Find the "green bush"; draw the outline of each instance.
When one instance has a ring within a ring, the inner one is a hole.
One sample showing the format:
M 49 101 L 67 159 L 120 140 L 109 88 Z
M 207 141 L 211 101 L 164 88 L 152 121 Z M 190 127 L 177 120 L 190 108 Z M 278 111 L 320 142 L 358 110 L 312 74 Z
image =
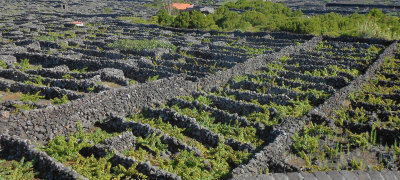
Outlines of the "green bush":
M 317 151 L 319 146 L 319 137 L 317 136 L 310 136 L 307 134 L 301 136 L 296 133 L 293 137 L 292 137 L 294 141 L 293 146 L 294 150 L 298 153 L 303 152 L 311 153 L 311 154 Z
M 58 105 L 64 104 L 69 102 L 68 96 L 65 94 L 61 97 L 63 98 L 57 98 L 57 97 L 51 100 L 52 103 Z
M 6 162 L 5 160 L 0 160 L 0 179 L 4 179 L 2 178 L 9 179 L 34 179 L 34 177 L 37 173 L 34 172 L 33 167 L 33 163 L 31 162 L 25 162 L 24 158 L 22 158 L 19 162 L 15 161 L 11 161 L 11 164 Z
M 180 13 L 174 20 L 172 24 L 172 26 L 179 28 L 188 28 L 190 24 L 190 20 L 191 18 L 189 12 L 185 11 L 185 12 Z
M 214 14 L 210 14 L 206 16 L 199 12 L 195 11 L 190 13 L 186 11 L 178 14 L 175 19 L 164 10 L 159 11 L 157 15 L 159 25 L 171 26 L 179 28 L 191 28 L 208 29 L 230 31 L 238 29 L 256 31 L 262 30 L 273 31 L 284 31 L 309 34 L 318 35 L 341 36 L 372 37 L 382 38 L 391 40 L 394 39 L 400 39 L 400 18 L 396 16 L 391 16 L 384 14 L 381 10 L 373 9 L 368 14 L 362 15 L 355 13 L 351 15 L 343 15 L 332 13 L 307 17 L 300 11 L 293 11 L 282 3 L 264 2 L 261 0 L 248 1 L 244 0 L 240 0 L 235 2 L 229 2 L 218 8 Z M 229 10 L 231 8 L 245 10 L 242 14 Z
M 40 99 L 44 98 L 46 96 L 42 96 L 38 95 L 40 94 L 40 91 L 39 91 L 34 94 L 30 94 L 29 92 L 26 94 L 22 94 L 20 100 L 24 102 L 35 102 L 39 100 Z
M 171 25 L 174 20 L 173 16 L 169 15 L 167 11 L 164 9 L 163 9 L 159 11 L 156 15 L 158 22 L 160 25 L 171 26 Z
M 7 68 L 7 64 L 2 60 L 0 60 L 0 67 L 3 67 L 1 68 L 6 69 Z

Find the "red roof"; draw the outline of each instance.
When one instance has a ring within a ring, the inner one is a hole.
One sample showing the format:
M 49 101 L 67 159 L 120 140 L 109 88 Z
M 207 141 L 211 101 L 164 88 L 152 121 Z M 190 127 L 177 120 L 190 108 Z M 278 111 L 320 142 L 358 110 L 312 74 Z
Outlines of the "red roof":
M 76 21 L 72 22 L 72 24 L 82 24 L 84 23 L 79 21 Z
M 179 10 L 184 10 L 188 8 L 193 7 L 191 4 L 183 3 L 173 3 L 173 7 Z

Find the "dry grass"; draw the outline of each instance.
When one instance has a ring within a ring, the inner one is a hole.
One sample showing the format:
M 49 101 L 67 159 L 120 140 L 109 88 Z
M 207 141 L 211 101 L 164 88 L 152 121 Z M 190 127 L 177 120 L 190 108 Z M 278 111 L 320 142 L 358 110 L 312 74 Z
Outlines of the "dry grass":
M 2 96 L 0 99 L 2 100 L 0 101 L 13 100 L 19 100 L 21 98 L 22 94 L 21 92 L 15 92 L 17 93 L 11 92 L 0 91 L 0 93 Z

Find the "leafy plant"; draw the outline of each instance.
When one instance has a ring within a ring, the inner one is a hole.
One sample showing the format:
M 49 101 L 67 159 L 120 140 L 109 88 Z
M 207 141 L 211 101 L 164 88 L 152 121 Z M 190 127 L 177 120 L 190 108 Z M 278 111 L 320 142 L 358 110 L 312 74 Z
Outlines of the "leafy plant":
M 40 95 L 40 91 L 39 91 L 34 94 L 30 94 L 30 92 L 29 92 L 26 94 L 22 94 L 20 100 L 24 102 L 35 102 L 39 100 L 40 99 L 44 98 L 46 96 L 40 96 L 39 93 Z
M 95 88 L 95 85 L 88 87 L 87 90 L 89 92 L 93 92 Z
M 60 98 L 56 97 L 50 101 L 53 102 L 51 103 L 58 105 L 64 104 L 69 102 L 68 96 L 65 94 Z
M 129 80 L 129 85 L 133 85 L 137 82 L 135 80 Z
M 0 60 L 0 67 L 4 69 L 7 69 L 7 64 L 2 60 Z
M 156 76 L 153 76 L 149 77 L 151 76 L 148 77 L 147 82 L 151 82 L 156 81 L 159 77 L 159 75 L 154 75 Z
M 25 84 L 30 84 L 38 86 L 46 86 L 43 84 L 44 78 L 42 76 L 38 75 L 34 76 L 29 78 L 31 79 L 27 81 L 24 81 Z
M 297 133 L 295 133 L 293 137 L 292 137 L 294 141 L 293 146 L 294 150 L 298 153 L 303 152 L 312 153 L 316 152 L 319 146 L 319 137 L 317 136 L 311 136 L 307 134 L 305 134 L 302 136 L 301 136 Z
M 64 79 L 74 79 L 70 74 L 66 74 L 61 77 Z
M 79 73 L 87 73 L 87 71 L 88 67 L 84 67 L 86 68 L 79 69 L 81 70 L 77 69 L 72 70 L 72 72 Z
M 27 59 L 21 59 L 20 62 L 15 64 L 16 65 L 21 67 L 22 68 L 21 71 L 24 71 L 28 69 L 31 69 L 32 67 L 29 62 L 29 59 L 25 58 Z
M 33 166 L 33 162 L 29 161 L 30 162 L 26 162 L 24 156 L 19 162 L 17 161 L 11 161 L 10 163 L 4 160 L 0 160 L 0 176 L 1 178 L 10 179 L 34 179 L 35 175 L 39 174 L 35 172 L 34 171 Z
M 30 104 L 14 104 L 13 106 L 16 108 L 14 112 L 14 114 L 16 114 L 20 112 L 22 110 L 31 110 L 36 108 L 36 107 Z

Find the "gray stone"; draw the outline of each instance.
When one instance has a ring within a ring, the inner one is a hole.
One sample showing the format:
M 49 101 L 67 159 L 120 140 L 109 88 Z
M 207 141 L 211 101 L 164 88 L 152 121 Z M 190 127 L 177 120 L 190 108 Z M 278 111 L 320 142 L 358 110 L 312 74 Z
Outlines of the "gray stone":
M 2 60 L 6 63 L 8 64 L 12 64 L 17 63 L 17 60 L 15 56 L 9 55 L 0 55 L 0 60 Z
M 337 171 L 328 171 L 327 173 L 329 177 L 333 180 L 345 180 L 345 177 L 342 177 L 344 176 Z
M 315 177 L 319 180 L 331 180 L 331 179 L 327 174 L 325 171 L 318 171 L 313 173 Z
M 261 175 L 258 175 L 254 178 L 257 180 L 275 180 L 273 176 L 272 177 L 272 173 L 271 175 L 269 174 L 265 174 Z
M 368 173 L 371 179 L 376 180 L 384 180 L 384 178 L 379 171 L 369 171 Z
M 371 180 L 371 179 L 368 173 L 364 171 L 357 170 L 352 172 L 357 176 L 359 180 Z
M 398 180 L 400 180 L 400 171 L 392 171 L 392 173 L 396 176 Z
M 29 48 L 27 49 L 29 50 L 40 51 L 41 49 L 41 47 L 38 41 L 35 41 L 25 47 Z
M 342 171 L 338 171 L 347 179 L 345 180 L 357 180 L 358 179 L 356 175 L 352 172 L 345 170 L 340 170 Z
M 398 178 L 397 178 L 395 173 L 392 171 L 387 170 L 383 170 L 382 172 L 381 170 L 381 173 L 385 180 L 398 180 Z
M 304 172 L 300 172 L 300 173 L 304 178 L 306 180 L 317 180 L 317 178 L 311 173 Z
M 289 178 L 286 174 L 282 173 L 276 173 L 272 174 L 275 179 L 276 180 L 289 180 Z
M 288 178 L 291 180 L 303 180 L 304 178 L 300 173 L 294 172 L 290 172 L 292 173 L 287 173 Z

